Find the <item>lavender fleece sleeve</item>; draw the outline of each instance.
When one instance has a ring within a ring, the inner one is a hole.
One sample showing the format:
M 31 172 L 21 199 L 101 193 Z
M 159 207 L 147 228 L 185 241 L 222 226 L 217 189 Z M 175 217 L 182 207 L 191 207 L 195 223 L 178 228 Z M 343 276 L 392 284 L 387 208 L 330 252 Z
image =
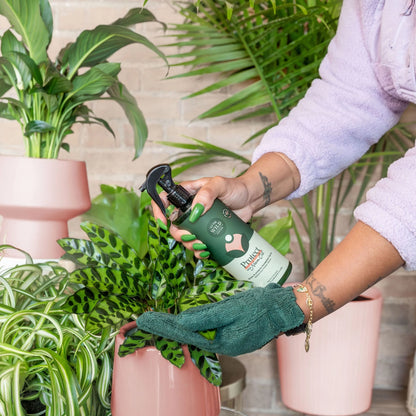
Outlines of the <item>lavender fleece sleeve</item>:
M 262 154 L 275 151 L 285 153 L 298 167 L 301 177 L 301 185 L 288 199 L 301 196 L 333 177 L 360 158 L 387 130 L 396 124 L 407 105 L 406 101 L 395 95 L 393 85 L 381 87 L 376 72 L 379 61 L 377 32 L 380 18 L 380 1 L 344 0 L 337 33 L 329 47 L 328 53 L 320 68 L 320 79 L 315 80 L 305 97 L 279 125 L 267 132 L 254 154 L 253 161 L 257 160 Z M 391 165 L 386 178 L 379 181 L 367 194 L 367 200 L 354 211 L 355 218 L 366 223 L 394 245 L 405 262 L 405 269 L 416 271 L 416 148 L 411 148 L 405 156 Z
M 374 72 L 369 47 L 372 19 L 378 19 L 375 11 L 378 1 L 347 0 L 343 2 L 337 33 L 329 45 L 328 52 L 320 67 L 320 77 L 314 81 L 305 96 L 284 120 L 266 133 L 253 155 L 253 162 L 267 152 L 282 152 L 292 159 L 300 171 L 301 179 L 300 187 L 287 199 L 299 197 L 335 176 L 358 159 L 390 128 L 395 124 L 406 107 L 406 103 L 386 93 L 381 87 Z

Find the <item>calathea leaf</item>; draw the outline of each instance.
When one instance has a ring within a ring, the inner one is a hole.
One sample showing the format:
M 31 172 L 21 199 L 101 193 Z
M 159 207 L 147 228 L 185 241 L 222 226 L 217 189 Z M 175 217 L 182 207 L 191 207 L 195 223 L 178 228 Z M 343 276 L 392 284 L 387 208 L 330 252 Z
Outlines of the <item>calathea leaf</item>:
M 117 296 L 110 295 L 103 298 L 97 302 L 93 310 L 88 315 L 86 319 L 86 328 L 88 331 L 95 332 L 104 328 L 116 325 L 131 318 L 132 314 L 140 314 L 144 312 L 144 307 L 135 300 L 123 295 Z
M 132 353 L 138 349 L 147 346 L 153 346 L 154 344 L 153 335 L 137 328 L 135 332 L 130 332 L 123 343 L 120 347 L 118 353 L 119 357 L 123 357 Z
M 179 368 L 181 368 L 185 362 L 185 357 L 182 348 L 181 344 L 176 341 L 167 339 L 159 336 L 154 335 L 154 339 L 155 347 L 160 351 L 162 356 L 174 365 Z
M 88 236 L 102 254 L 103 256 L 110 258 L 117 268 L 129 271 L 132 274 L 137 274 L 145 276 L 147 272 L 147 267 L 141 260 L 136 252 L 129 246 L 116 234 L 111 232 L 104 228 L 89 222 L 83 222 L 80 227 L 86 232 Z
M 201 375 L 205 378 L 211 383 L 216 386 L 220 386 L 222 382 L 222 374 L 221 367 L 216 354 L 206 351 L 200 349 L 191 345 L 187 345 L 193 362 L 197 367 L 200 371 Z
M 98 290 L 94 288 L 89 288 L 85 287 L 85 288 L 80 289 L 72 295 L 69 296 L 66 301 L 62 308 L 66 311 L 71 313 L 82 314 L 86 314 L 91 312 L 99 301 L 104 298 L 104 294 L 103 294 Z
M 71 272 L 70 277 L 71 282 L 82 284 L 87 287 L 94 288 L 102 292 L 107 292 L 114 295 L 120 294 L 142 298 L 144 296 L 143 289 L 139 282 L 139 280 L 125 271 L 103 267 L 90 267 L 88 268 L 78 269 Z

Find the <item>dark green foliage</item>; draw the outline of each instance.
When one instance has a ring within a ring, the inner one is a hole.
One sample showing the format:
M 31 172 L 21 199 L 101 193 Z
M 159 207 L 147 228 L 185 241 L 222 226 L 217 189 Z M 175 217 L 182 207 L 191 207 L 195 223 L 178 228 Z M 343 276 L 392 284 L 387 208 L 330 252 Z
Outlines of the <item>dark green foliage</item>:
M 63 307 L 65 311 L 84 315 L 87 330 L 94 332 L 101 331 L 105 328 L 117 328 L 146 311 L 151 310 L 176 314 L 191 307 L 218 301 L 250 287 L 252 283 L 237 281 L 211 260 L 202 261 L 195 259 L 192 252 L 188 251 L 171 236 L 169 232 L 158 227 L 153 218 L 149 217 L 148 224 L 148 250 L 141 258 L 136 250 L 129 245 L 118 235 L 99 225 L 84 221 L 81 226 L 88 236 L 89 240 L 66 238 L 58 241 L 65 251 L 64 258 L 71 260 L 79 266 L 70 276 L 70 281 L 80 288 L 68 297 Z M 140 348 L 151 345 L 161 351 L 162 356 L 179 368 L 183 365 L 185 358 L 180 344 L 140 330 L 129 332 L 119 351 L 119 356 L 125 356 Z M 216 385 L 221 384 L 221 372 L 216 355 L 190 347 L 191 357 L 203 376 Z M 214 331 L 205 336 L 216 336 Z

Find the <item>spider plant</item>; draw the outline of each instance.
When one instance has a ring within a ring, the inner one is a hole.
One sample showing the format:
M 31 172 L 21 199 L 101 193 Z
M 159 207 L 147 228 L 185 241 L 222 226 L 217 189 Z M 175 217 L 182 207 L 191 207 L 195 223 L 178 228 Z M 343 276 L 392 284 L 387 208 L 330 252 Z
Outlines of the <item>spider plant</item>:
M 56 263 L 44 263 L 34 264 L 28 255 L 27 263 L 9 268 L 4 267 L 0 259 L 0 416 L 42 415 L 55 416 L 102 416 L 111 415 L 110 402 L 113 337 L 108 330 L 97 336 L 85 332 L 83 318 L 69 314 L 61 308 L 67 296 L 63 294 L 73 286 L 68 280 L 68 271 Z M 10 246 L 1 246 L 0 250 L 10 249 Z
M 151 12 L 143 8 L 133 8 L 123 17 L 110 24 L 102 24 L 91 30 L 84 30 L 77 38 L 62 49 L 53 61 L 48 55 L 48 50 L 53 34 L 53 17 L 49 0 L 1 0 L 0 5 L 0 14 L 6 18 L 11 26 L 1 35 L 0 46 L 1 51 L 0 64 L 0 117 L 17 121 L 20 125 L 23 133 L 26 155 L 31 157 L 46 158 L 57 158 L 61 149 L 69 150 L 69 144 L 64 142 L 66 136 L 72 132 L 71 128 L 76 123 L 93 123 L 101 125 L 114 135 L 113 131 L 107 121 L 94 115 L 86 103 L 98 100 L 108 100 L 116 102 L 122 107 L 134 133 L 135 153 L 134 158 L 139 157 L 147 137 L 147 126 L 135 99 L 118 79 L 121 68 L 120 63 L 108 62 L 108 58 L 123 47 L 132 44 L 144 45 L 166 61 L 162 52 L 145 37 L 132 29 L 135 24 L 147 22 L 158 22 Z M 14 94 L 7 95 L 10 90 L 14 90 Z
M 186 71 L 174 77 L 179 78 L 216 75 L 216 81 L 186 97 L 196 97 L 228 88 L 231 92 L 229 97 L 200 114 L 197 119 L 226 116 L 233 121 L 246 120 L 261 116 L 270 123 L 246 139 L 243 145 L 258 137 L 274 125 L 292 109 L 305 94 L 312 80 L 318 77 L 318 69 L 328 45 L 336 30 L 341 1 L 337 0 L 304 0 L 275 2 L 265 1 L 246 2 L 242 0 L 206 0 L 199 2 L 199 7 L 185 3 L 180 3 L 180 11 L 186 22 L 173 25 L 171 33 L 177 40 L 168 45 L 177 48 L 180 52 L 170 56 Z M 414 140 L 403 122 L 391 130 L 364 155 L 362 159 L 339 176 L 301 198 L 301 204 L 292 204 L 295 215 L 294 228 L 303 259 L 305 278 L 334 247 L 338 215 L 348 196 L 353 196 L 355 204 L 359 203 L 369 183 L 376 178 L 384 175 L 389 164 L 404 154 Z M 181 143 L 161 142 L 166 145 L 183 149 L 171 163 L 178 173 L 200 164 L 232 159 L 248 167 L 251 162 L 239 155 L 194 138 L 192 142 Z M 306 232 L 307 242 L 302 238 Z

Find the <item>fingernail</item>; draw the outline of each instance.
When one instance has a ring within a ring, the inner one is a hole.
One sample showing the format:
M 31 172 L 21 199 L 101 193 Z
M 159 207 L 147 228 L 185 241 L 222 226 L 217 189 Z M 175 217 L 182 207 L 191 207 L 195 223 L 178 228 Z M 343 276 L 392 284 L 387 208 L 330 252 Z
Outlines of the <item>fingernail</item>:
M 189 217 L 189 221 L 192 223 L 196 222 L 203 212 L 204 211 L 204 207 L 202 204 L 198 203 L 193 207 L 193 208 Z
M 201 243 L 194 243 L 193 246 L 192 246 L 194 250 L 204 250 L 208 247 L 205 244 Z
M 175 206 L 173 205 L 169 205 L 166 209 L 166 215 L 169 217 L 175 209 Z
M 160 228 L 166 231 L 167 231 L 167 227 L 160 218 L 157 218 L 157 222 Z
M 184 242 L 192 241 L 196 239 L 196 236 L 192 234 L 185 234 L 181 236 L 181 240 Z
M 199 256 L 203 258 L 205 258 L 209 256 L 210 254 L 210 252 L 208 251 L 204 251 L 200 253 Z

